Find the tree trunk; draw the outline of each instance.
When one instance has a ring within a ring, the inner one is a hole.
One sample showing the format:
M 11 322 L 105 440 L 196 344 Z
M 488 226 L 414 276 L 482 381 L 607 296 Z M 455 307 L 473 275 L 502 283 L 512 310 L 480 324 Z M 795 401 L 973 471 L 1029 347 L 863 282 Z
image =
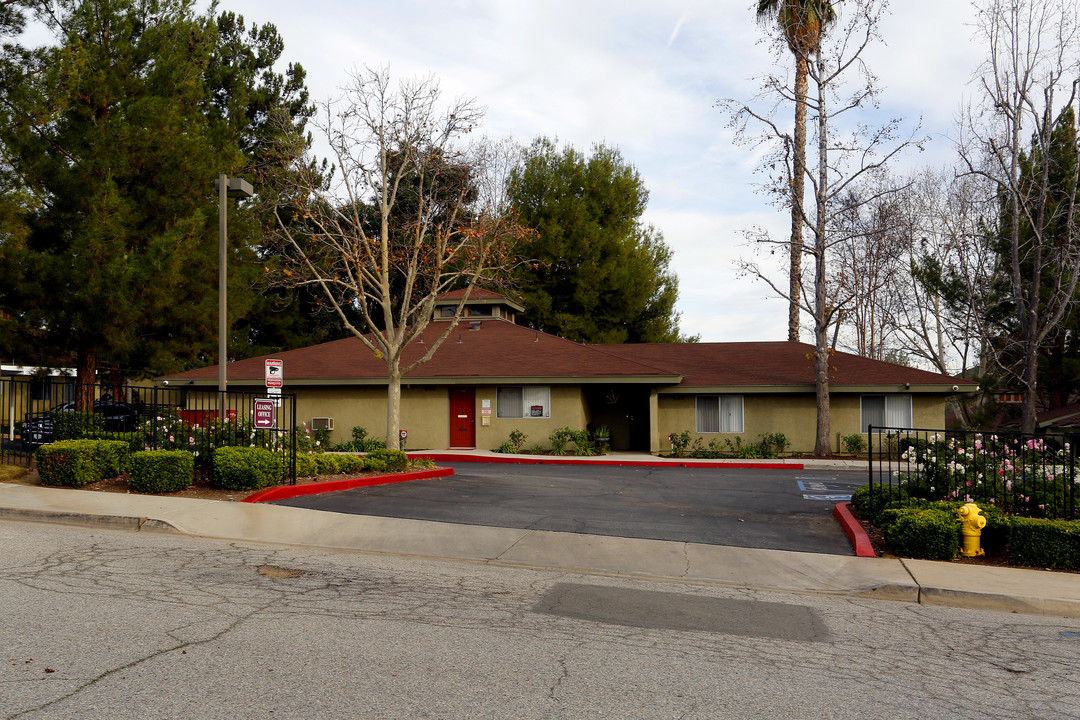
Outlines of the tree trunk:
M 789 294 L 788 340 L 794 342 L 799 341 L 800 317 L 800 304 L 802 292 L 803 211 L 806 140 L 806 100 L 808 84 L 808 73 L 806 58 L 796 53 L 796 71 L 795 84 L 796 104 L 795 109 L 793 174 L 791 180 L 791 213 Z
M 77 355 L 77 368 L 75 402 L 76 406 L 76 411 L 86 413 L 93 412 L 93 408 L 97 368 L 97 355 L 95 350 L 80 348 Z
M 826 342 L 827 328 L 819 325 L 816 329 L 815 368 L 816 424 L 815 447 L 814 456 L 828 457 L 833 454 L 830 441 L 831 425 L 829 368 L 830 356 Z
M 1021 432 L 1031 434 L 1036 431 L 1037 418 L 1036 413 L 1037 395 L 1038 387 L 1037 383 L 1038 365 L 1038 343 L 1031 337 L 1025 339 L 1024 354 L 1024 365 L 1023 378 L 1024 392 L 1021 413 Z
M 400 447 L 400 436 L 401 374 L 396 360 L 388 367 L 387 412 L 386 423 L 387 427 L 386 436 L 386 445 L 388 449 L 396 449 Z
M 833 455 L 830 443 L 831 423 L 831 409 L 830 402 L 828 328 L 831 316 L 826 290 L 827 205 L 829 189 L 828 180 L 828 165 L 827 122 L 825 88 L 818 80 L 818 183 L 815 196 L 815 276 L 814 295 L 815 369 L 816 421 L 815 455 L 826 457 Z M 824 69 L 819 51 L 816 57 L 817 78 L 824 78 Z

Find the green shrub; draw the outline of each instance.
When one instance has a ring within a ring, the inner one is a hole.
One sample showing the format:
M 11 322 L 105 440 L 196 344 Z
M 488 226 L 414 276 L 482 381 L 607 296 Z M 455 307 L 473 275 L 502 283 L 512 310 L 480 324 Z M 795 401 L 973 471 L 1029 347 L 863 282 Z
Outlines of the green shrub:
M 437 468 L 437 464 L 431 458 L 423 457 L 419 457 L 417 458 L 413 458 L 409 460 L 408 469 L 411 470 L 420 470 L 433 469 Z
M 192 484 L 194 476 L 194 454 L 188 451 L 178 450 L 159 450 L 155 451 L 141 451 L 131 455 L 129 485 L 133 491 L 143 493 L 153 493 L 174 492 L 186 489 Z
M 125 441 L 80 439 L 78 440 L 63 440 L 38 448 L 54 448 L 54 450 L 46 451 L 45 455 L 55 452 L 66 453 L 75 453 L 81 458 L 84 453 L 93 467 L 89 474 L 84 473 L 80 468 L 83 461 L 60 457 L 45 461 L 45 471 L 41 471 L 41 460 L 37 461 L 44 484 L 80 487 L 107 478 L 116 477 L 128 471 L 130 454 L 129 444 Z M 44 480 L 47 474 L 50 481 Z
M 342 471 L 340 469 L 339 456 L 335 454 L 318 454 L 313 456 L 317 471 L 319 475 L 337 474 Z
M 364 458 L 360 456 L 352 454 L 342 455 L 338 457 L 338 468 L 340 473 L 355 473 L 363 471 L 364 467 Z
M 759 444 L 762 450 L 763 457 L 770 458 L 776 458 L 783 454 L 790 446 L 790 442 L 784 433 L 780 432 L 762 434 Z
M 570 433 L 570 439 L 574 444 L 573 454 L 580 456 L 591 456 L 596 454 L 594 445 L 592 440 L 589 436 L 587 430 L 577 430 Z
M 842 441 L 846 451 L 851 455 L 856 455 L 864 452 L 867 448 L 867 442 L 864 436 L 860 433 L 855 433 L 843 437 Z
M 518 450 L 511 442 L 505 441 L 496 448 L 495 448 L 494 452 L 506 454 L 516 454 Z
M 668 437 L 671 448 L 670 456 L 674 457 L 682 457 L 691 443 L 691 435 L 689 431 L 685 430 L 680 433 L 671 433 Z
M 88 432 L 104 431 L 104 416 L 94 413 L 67 411 L 56 409 L 50 412 L 53 427 L 54 439 L 58 440 L 79 439 L 83 438 Z
M 937 560 L 948 560 L 954 558 L 959 551 L 960 547 L 958 518 L 944 510 L 936 509 L 887 509 L 882 512 L 882 525 L 886 546 L 891 553 L 904 557 Z
M 1009 560 L 1011 564 L 1048 568 L 1080 570 L 1080 521 L 1067 521 L 1025 518 L 1016 516 L 1011 518 L 1008 545 Z
M 83 440 L 90 444 L 94 455 L 101 468 L 102 478 L 110 478 L 117 477 L 126 472 L 130 469 L 130 463 L 131 451 L 129 442 L 122 440 Z
M 315 455 L 304 453 L 298 453 L 296 456 L 296 477 L 310 477 L 319 474 Z
M 219 447 L 213 453 L 213 466 L 212 485 L 217 488 L 240 491 L 257 490 L 279 482 L 283 473 L 282 459 L 277 453 L 263 448 L 241 447 Z
M 550 451 L 552 455 L 556 455 L 560 456 L 565 454 L 567 446 L 573 438 L 573 432 L 567 427 L 563 427 L 555 429 L 549 436 Z
M 368 437 L 366 428 L 359 426 L 352 427 L 352 440 L 346 442 L 335 446 L 334 450 L 345 452 L 361 452 L 366 453 L 386 448 L 385 441 L 377 439 L 373 437 Z
M 85 441 L 75 440 L 65 440 L 41 446 L 34 453 L 42 485 L 53 486 L 81 487 L 103 479 L 101 464 L 99 460 L 95 458 L 92 446 Z
M 408 457 L 405 452 L 398 450 L 389 450 L 384 448 L 380 448 L 368 453 L 364 458 L 364 462 L 363 469 L 367 471 L 380 472 L 401 472 L 407 469 L 409 462 Z
M 137 452 L 145 449 L 146 444 L 144 436 L 137 432 L 113 432 L 102 430 L 86 431 L 81 439 L 98 440 L 123 441 L 127 443 L 131 452 Z

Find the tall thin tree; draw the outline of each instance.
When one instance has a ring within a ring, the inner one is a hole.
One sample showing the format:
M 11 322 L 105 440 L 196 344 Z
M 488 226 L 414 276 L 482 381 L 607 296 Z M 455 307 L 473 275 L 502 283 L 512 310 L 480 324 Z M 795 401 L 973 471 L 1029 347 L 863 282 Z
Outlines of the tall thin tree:
M 758 0 L 756 14 L 761 23 L 777 21 L 795 59 L 795 114 L 794 133 L 789 149 L 793 156 L 793 165 L 790 181 L 791 228 L 790 247 L 788 341 L 799 341 L 800 315 L 799 299 L 802 293 L 802 265 L 803 243 L 802 229 L 806 218 L 803 205 L 806 165 L 805 159 L 808 80 L 809 59 L 820 51 L 822 37 L 828 25 L 836 19 L 834 8 L 828 0 Z

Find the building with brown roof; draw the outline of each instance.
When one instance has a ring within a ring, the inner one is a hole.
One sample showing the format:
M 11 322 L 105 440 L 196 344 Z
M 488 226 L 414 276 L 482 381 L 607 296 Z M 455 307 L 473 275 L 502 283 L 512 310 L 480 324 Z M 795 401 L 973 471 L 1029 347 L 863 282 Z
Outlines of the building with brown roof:
M 517 325 L 512 318 L 524 308 L 496 293 L 474 291 L 456 328 L 430 359 L 403 379 L 401 421 L 409 449 L 496 448 L 516 429 L 526 433 L 528 444 L 541 443 L 557 428 L 609 427 L 613 450 L 668 451 L 668 434 L 689 431 L 704 442 L 740 439 L 743 443 L 754 442 L 764 433 L 784 432 L 796 452 L 813 450 L 816 412 L 812 346 L 804 343 L 776 342 L 597 345 L 582 344 Z M 355 337 L 277 354 L 272 357 L 283 361 L 285 393 L 297 393 L 297 419 L 332 429 L 332 440 L 350 439 L 352 426 L 363 426 L 375 438 L 386 434 L 386 365 Z M 831 377 L 832 428 L 836 438 L 865 430 L 866 424 L 927 428 L 943 428 L 947 397 L 977 389 L 970 381 L 836 352 Z M 228 364 L 229 387 L 254 389 L 265 384 L 265 357 L 257 357 Z M 217 367 L 208 367 L 162 378 L 175 385 L 216 386 Z M 453 317 L 459 298 L 446 296 L 436 305 L 435 320 Z M 403 367 L 428 350 L 423 335 L 406 351 Z M 433 340 L 441 334 L 440 323 L 433 323 L 427 335 Z

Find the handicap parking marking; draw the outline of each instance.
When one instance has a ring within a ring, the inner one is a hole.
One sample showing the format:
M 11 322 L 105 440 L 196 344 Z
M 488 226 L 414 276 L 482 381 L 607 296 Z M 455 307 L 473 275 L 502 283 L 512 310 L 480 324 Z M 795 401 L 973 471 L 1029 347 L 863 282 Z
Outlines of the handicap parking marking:
M 837 502 L 850 501 L 852 492 L 862 483 L 836 481 L 812 480 L 806 479 L 797 481 L 800 490 L 803 494 L 803 499 L 812 500 Z

